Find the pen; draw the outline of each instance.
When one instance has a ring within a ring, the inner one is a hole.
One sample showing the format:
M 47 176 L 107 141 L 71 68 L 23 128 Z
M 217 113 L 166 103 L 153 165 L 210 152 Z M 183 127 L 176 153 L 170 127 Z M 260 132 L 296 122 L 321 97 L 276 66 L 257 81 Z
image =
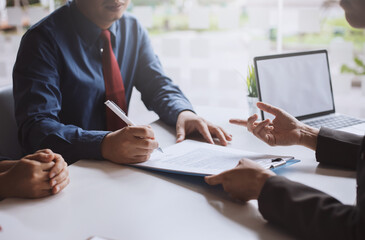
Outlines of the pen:
M 114 113 L 124 121 L 127 125 L 132 126 L 136 126 L 127 116 L 121 108 L 112 101 L 108 100 L 105 103 L 105 105 L 111 109 Z M 163 153 L 162 149 L 159 147 L 156 149 L 162 153 Z

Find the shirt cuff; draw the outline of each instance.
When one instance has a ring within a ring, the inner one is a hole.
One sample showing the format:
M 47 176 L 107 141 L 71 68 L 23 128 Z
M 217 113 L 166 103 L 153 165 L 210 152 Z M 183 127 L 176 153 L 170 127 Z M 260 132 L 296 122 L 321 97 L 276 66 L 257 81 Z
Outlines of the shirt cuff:
M 92 159 L 105 160 L 102 156 L 101 149 L 101 144 L 106 135 L 110 133 L 111 132 L 103 131 L 85 131 L 85 132 L 80 140 L 81 140 L 80 147 L 80 151 L 82 152 L 86 159 Z
M 185 105 L 179 104 L 180 106 L 175 108 L 171 110 L 170 111 L 168 115 L 167 115 L 165 119 L 164 116 L 161 116 L 161 120 L 162 120 L 167 123 L 167 124 L 172 126 L 176 126 L 177 120 L 180 113 L 184 111 L 190 111 L 194 113 L 195 113 L 191 105 L 189 104 L 183 104 Z
M 79 132 L 78 131 L 78 135 L 68 139 L 62 138 L 60 136 L 54 135 L 49 136 L 46 141 L 47 143 L 43 143 L 40 148 L 49 148 L 53 151 L 62 155 L 65 160 L 68 164 L 72 164 L 79 160 L 84 159 L 88 159 L 103 160 L 101 152 L 101 144 L 104 138 L 109 132 L 107 131 L 89 131 L 83 130 Z

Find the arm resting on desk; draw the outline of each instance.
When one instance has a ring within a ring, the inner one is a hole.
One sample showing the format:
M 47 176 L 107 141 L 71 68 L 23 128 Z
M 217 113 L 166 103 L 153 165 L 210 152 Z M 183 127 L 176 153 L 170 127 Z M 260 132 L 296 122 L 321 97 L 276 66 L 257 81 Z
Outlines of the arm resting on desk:
M 284 228 L 292 233 L 296 236 L 302 239 L 365 239 L 365 227 L 364 229 L 365 218 L 364 209 L 365 205 L 360 203 L 358 206 L 351 206 L 343 204 L 334 198 L 322 192 L 299 183 L 291 181 L 283 177 L 275 176 L 268 179 L 265 184 L 258 199 L 259 209 L 261 213 L 269 222 Z

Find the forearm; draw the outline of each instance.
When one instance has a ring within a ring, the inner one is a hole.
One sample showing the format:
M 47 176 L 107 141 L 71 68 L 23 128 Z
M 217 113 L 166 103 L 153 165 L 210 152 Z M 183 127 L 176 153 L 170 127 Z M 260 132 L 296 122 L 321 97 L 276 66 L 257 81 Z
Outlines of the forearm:
M 43 121 L 27 126 L 26 123 L 21 130 L 22 134 L 22 144 L 28 154 L 36 151 L 36 150 L 48 148 L 54 152 L 62 155 L 68 164 L 71 164 L 80 159 L 102 159 L 101 148 L 101 143 L 103 139 L 108 132 L 104 131 L 87 131 L 73 125 L 65 125 L 50 119 L 44 119 Z
M 268 179 L 264 186 L 258 199 L 259 209 L 263 216 L 270 222 L 283 228 L 302 239 L 364 239 L 365 232 L 362 223 L 365 217 L 360 212 L 360 207 L 344 205 L 334 198 L 324 193 L 299 183 L 291 181 L 285 178 L 276 176 Z
M 37 91 L 26 85 L 34 80 L 27 81 L 21 78 L 20 82 L 14 85 L 14 92 L 16 111 L 16 118 L 19 129 L 20 144 L 23 148 L 24 152 L 29 154 L 41 149 L 48 148 L 57 153 L 61 154 L 69 164 L 81 159 L 102 159 L 101 154 L 101 142 L 107 132 L 105 131 L 97 131 L 85 130 L 75 125 L 69 124 L 64 124 L 61 111 L 62 99 L 59 85 L 55 83 L 51 84 L 34 82 L 31 86 L 36 86 Z M 44 88 L 55 89 L 53 93 L 44 91 Z M 75 120 L 69 121 L 75 124 L 81 124 Z
M 4 161 L 0 161 L 0 173 L 4 172 L 8 170 L 16 164 L 17 160 L 2 160 Z

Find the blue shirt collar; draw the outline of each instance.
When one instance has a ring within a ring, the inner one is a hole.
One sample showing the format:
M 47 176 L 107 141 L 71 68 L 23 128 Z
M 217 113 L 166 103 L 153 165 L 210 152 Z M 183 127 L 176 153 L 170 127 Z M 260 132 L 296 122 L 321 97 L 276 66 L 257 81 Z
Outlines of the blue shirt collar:
M 72 16 L 74 19 L 75 27 L 77 32 L 81 37 L 88 47 L 92 46 L 96 43 L 100 36 L 102 29 L 98 27 L 98 26 L 83 15 L 77 7 L 75 1 L 71 1 L 73 2 L 69 2 Z M 111 32 L 112 39 L 116 37 L 119 26 L 118 25 L 119 21 L 115 21 L 108 30 Z

